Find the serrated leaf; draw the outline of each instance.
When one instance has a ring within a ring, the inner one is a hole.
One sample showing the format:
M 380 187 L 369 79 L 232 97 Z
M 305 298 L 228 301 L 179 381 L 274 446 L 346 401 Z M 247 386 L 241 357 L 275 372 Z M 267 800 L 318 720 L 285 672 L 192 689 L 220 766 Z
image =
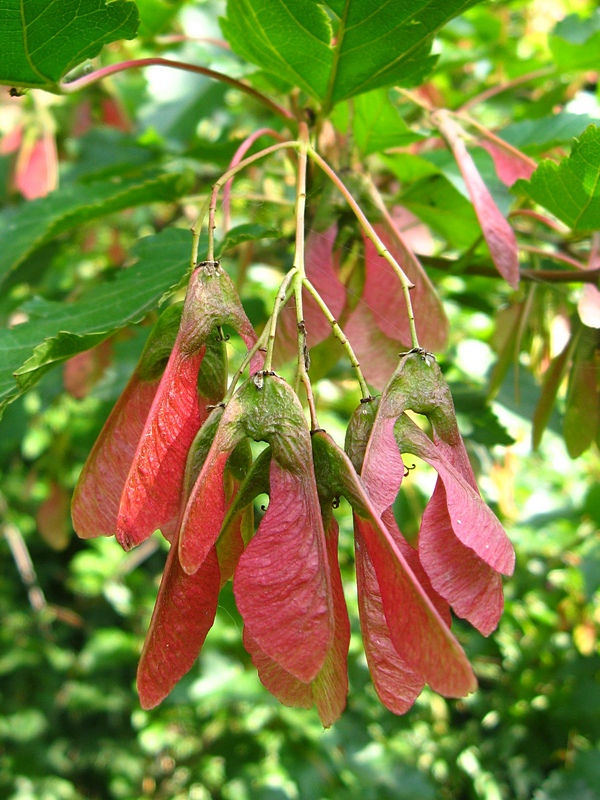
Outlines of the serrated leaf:
M 0 238 L 3 243 L 0 253 L 0 283 L 32 253 L 43 244 L 53 238 L 86 222 L 126 208 L 154 202 L 171 202 L 189 190 L 192 184 L 191 173 L 167 173 L 153 170 L 125 179 L 114 178 L 70 186 L 55 192 L 47 197 L 8 209 L 0 215 Z
M 48 369 L 72 356 L 97 344 L 119 328 L 140 322 L 149 311 L 156 307 L 162 295 L 181 279 L 188 267 L 191 248 L 191 237 L 188 231 L 170 228 L 159 235 L 142 239 L 132 253 L 139 259 L 135 265 L 120 272 L 115 280 L 96 287 L 74 303 L 55 303 L 40 300 L 31 307 L 29 320 L 9 330 L 0 331 L 0 411 L 37 382 Z M 18 371 L 18 382 L 12 375 Z
M 335 4 L 331 7 L 338 12 L 340 21 L 335 32 L 335 44 L 332 49 L 333 62 L 328 81 L 328 90 L 324 105 L 326 109 L 345 99 L 377 88 L 394 84 L 413 85 L 423 79 L 436 62 L 429 54 L 433 35 L 449 20 L 476 3 L 471 0 L 446 0 L 442 2 L 426 0 L 390 0 L 377 4 L 369 0 L 347 0 Z
M 581 231 L 596 230 L 600 229 L 600 128 L 591 124 L 578 139 L 574 139 L 571 155 L 556 163 L 550 160 L 544 160 L 533 174 L 530 181 L 518 181 L 513 188 L 516 193 L 528 196 L 532 200 L 545 208 L 574 230 Z
M 328 17 L 321 5 L 313 0 L 294 0 L 286 2 L 282 0 L 229 0 L 227 7 L 227 17 L 221 20 L 222 31 L 234 50 L 249 61 L 301 88 L 313 97 L 318 98 L 325 96 L 332 59 L 330 44 L 332 32 Z
M 0 83 L 10 85 L 38 88 L 54 91 L 59 91 L 58 83 L 68 71 L 85 60 L 97 56 L 104 45 L 120 39 L 131 39 L 135 37 L 139 22 L 137 6 L 129 0 L 57 0 L 4 0 L 0 9 L 0 50 L 2 57 L 0 68 Z
M 370 0 L 332 0 L 326 4 L 310 0 L 229 0 L 226 19 L 221 22 L 224 33 L 235 51 L 252 63 L 302 89 L 323 104 L 325 113 L 342 100 L 382 87 L 400 83 L 405 85 L 419 81 L 430 71 L 435 61 L 428 53 L 434 35 L 446 22 L 475 4 L 479 0 L 388 0 L 382 3 L 374 3 Z M 334 17 L 333 24 L 323 5 L 328 7 Z

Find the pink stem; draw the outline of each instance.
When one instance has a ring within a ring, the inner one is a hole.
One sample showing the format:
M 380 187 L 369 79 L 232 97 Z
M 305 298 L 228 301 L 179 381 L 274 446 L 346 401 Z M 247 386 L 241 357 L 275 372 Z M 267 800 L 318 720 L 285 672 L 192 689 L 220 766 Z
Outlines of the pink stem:
M 542 214 L 528 209 L 517 209 L 509 214 L 510 219 L 519 216 L 523 216 L 532 218 L 551 229 L 559 233 L 565 233 L 565 228 L 558 223 Z
M 551 74 L 555 71 L 555 67 L 546 67 L 541 69 L 525 74 L 505 83 L 495 85 L 475 96 L 462 105 L 457 111 L 463 112 L 468 110 L 474 106 L 499 94 L 522 84 Z
M 262 136 L 270 136 L 281 142 L 286 140 L 281 134 L 274 130 L 269 128 L 262 128 L 255 131 L 247 137 L 237 149 L 230 163 L 229 168 L 230 169 L 238 165 L 252 145 Z M 224 229 L 228 231 L 230 224 L 230 201 L 231 189 L 234 177 L 233 175 L 226 183 L 223 190 L 223 198 L 222 205 L 224 216 Z
M 583 270 L 586 268 L 583 263 L 567 255 L 554 251 L 549 251 L 533 246 L 523 244 L 519 246 L 521 250 L 547 258 L 551 260 L 558 261 L 568 264 L 579 270 Z
M 163 66 L 182 70 L 204 75 L 212 79 L 226 83 L 241 91 L 252 96 L 280 116 L 286 119 L 293 119 L 293 114 L 252 87 L 229 76 L 207 68 L 185 62 L 180 62 L 160 57 L 150 57 L 141 59 L 134 59 L 107 66 L 69 82 L 60 84 L 61 91 L 67 94 L 73 93 L 98 81 L 110 75 L 129 69 L 150 66 Z

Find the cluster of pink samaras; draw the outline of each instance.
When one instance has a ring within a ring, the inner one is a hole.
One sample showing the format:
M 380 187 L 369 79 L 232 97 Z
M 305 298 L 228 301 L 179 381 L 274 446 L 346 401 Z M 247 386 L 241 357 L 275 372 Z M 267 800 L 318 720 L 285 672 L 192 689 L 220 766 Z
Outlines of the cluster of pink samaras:
M 477 687 L 472 668 L 451 629 L 451 608 L 486 635 L 496 627 L 503 608 L 501 576 L 513 572 L 514 551 L 498 520 L 479 495 L 465 447 L 457 427 L 452 398 L 435 359 L 420 348 L 403 354 L 379 398 L 361 403 L 349 423 L 344 451 L 322 430 L 310 430 L 298 396 L 282 378 L 264 369 L 260 352 L 250 361 L 250 377 L 224 405 L 227 373 L 220 327 L 233 326 L 251 349 L 257 340 L 231 281 L 216 262 L 204 262 L 192 274 L 185 303 L 165 310 L 150 336 L 139 365 L 107 421 L 83 469 L 73 500 L 73 523 L 79 536 L 114 535 L 127 550 L 159 530 L 172 543 L 138 670 L 138 691 L 144 708 L 156 706 L 194 664 L 215 617 L 220 589 L 230 578 L 244 626 L 243 641 L 265 687 L 284 704 L 303 707 L 315 705 L 325 727 L 332 724 L 344 709 L 348 689 L 347 660 L 350 630 L 338 560 L 338 527 L 333 510 L 344 496 L 353 510 L 359 611 L 365 651 L 374 686 L 383 704 L 397 714 L 409 709 L 425 685 L 447 697 L 462 697 Z M 391 511 L 405 473 L 401 453 L 419 456 L 438 472 L 437 484 L 423 515 L 417 547 L 406 542 Z M 269 505 L 255 531 L 253 501 L 261 493 L 269 494 Z M 253 461 L 250 448 L 250 440 L 266 442 L 268 447 Z M 432 433 L 430 437 L 414 421 L 416 414 L 428 419 Z M 371 289 L 370 307 L 377 307 L 376 289 Z

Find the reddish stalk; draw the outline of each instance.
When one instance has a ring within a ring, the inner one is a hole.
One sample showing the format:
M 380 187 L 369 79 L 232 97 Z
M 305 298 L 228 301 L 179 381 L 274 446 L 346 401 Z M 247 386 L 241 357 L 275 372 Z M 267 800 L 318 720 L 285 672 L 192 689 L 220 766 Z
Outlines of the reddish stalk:
M 260 128 L 248 136 L 237 149 L 230 163 L 229 168 L 231 169 L 235 167 L 240 163 L 251 146 L 262 136 L 270 136 L 280 142 L 285 141 L 285 138 L 278 132 L 270 128 Z M 230 199 L 233 176 L 226 181 L 223 190 L 223 201 L 222 201 L 224 220 L 224 227 L 226 231 L 230 226 Z
M 215 80 L 226 83 L 235 88 L 253 97 L 261 103 L 269 108 L 275 113 L 285 119 L 294 119 L 292 113 L 249 85 L 222 73 L 200 66 L 184 62 L 180 62 L 160 57 L 151 57 L 140 59 L 134 59 L 107 66 L 69 82 L 60 84 L 61 91 L 66 94 L 71 94 L 97 82 L 108 76 L 130 69 L 152 66 L 162 66 L 200 74 Z
M 510 81 L 493 86 L 477 95 L 469 100 L 456 110 L 459 112 L 464 112 L 477 105 L 499 94 L 523 84 L 551 74 L 555 71 L 555 67 L 546 67 L 517 77 Z

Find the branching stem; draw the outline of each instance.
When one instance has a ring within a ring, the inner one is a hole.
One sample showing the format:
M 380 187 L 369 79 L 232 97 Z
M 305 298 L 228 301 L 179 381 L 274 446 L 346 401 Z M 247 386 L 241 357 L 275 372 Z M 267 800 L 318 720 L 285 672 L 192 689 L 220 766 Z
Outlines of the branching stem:
M 297 270 L 293 267 L 285 276 L 278 290 L 269 323 L 265 330 L 268 330 L 268 336 L 266 346 L 266 354 L 264 368 L 266 372 L 271 371 L 272 367 L 273 354 L 277 325 L 279 316 L 285 304 L 294 291 L 293 281 Z
M 331 325 L 334 334 L 345 350 L 352 366 L 355 370 L 360 387 L 363 400 L 372 399 L 369 389 L 365 380 L 357 357 L 349 341 L 346 337 L 342 329 L 323 299 L 307 277 L 303 277 L 303 285 L 318 305 L 324 315 Z
M 313 148 L 309 147 L 306 154 L 319 166 L 336 186 L 348 203 L 358 220 L 366 235 L 373 243 L 379 255 L 388 262 L 400 280 L 407 309 L 411 338 L 412 347 L 416 348 L 420 347 L 417 335 L 414 316 L 410 294 L 410 289 L 414 287 L 398 263 L 385 246 L 366 217 L 364 213 L 350 191 L 345 185 L 337 174 L 329 165 Z
M 215 219 L 217 200 L 218 194 L 222 186 L 240 171 L 244 169 L 251 164 L 273 153 L 285 148 L 290 148 L 295 150 L 299 150 L 300 144 L 298 141 L 291 140 L 278 143 L 270 146 L 242 160 L 234 166 L 227 170 L 213 185 L 208 207 L 209 220 L 208 223 L 208 251 L 207 260 L 214 260 L 214 241 Z

